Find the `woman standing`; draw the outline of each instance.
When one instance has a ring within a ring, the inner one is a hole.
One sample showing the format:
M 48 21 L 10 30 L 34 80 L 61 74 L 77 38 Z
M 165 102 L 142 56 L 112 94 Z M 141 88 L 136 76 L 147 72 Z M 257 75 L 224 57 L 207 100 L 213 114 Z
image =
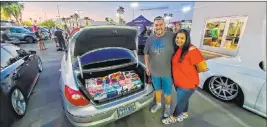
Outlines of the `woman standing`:
M 35 33 L 36 36 L 38 40 L 38 45 L 40 50 L 45 50 L 48 48 L 45 48 L 44 41 L 44 39 L 41 34 L 41 31 L 38 27 L 37 30 Z
M 188 117 L 188 112 L 187 114 L 189 104 L 189 100 L 192 94 L 193 94 L 199 83 L 199 77 L 198 73 L 201 72 L 207 71 L 207 65 L 201 53 L 196 47 L 191 44 L 190 35 L 188 31 L 184 29 L 180 29 L 176 35 L 175 40 L 174 38 L 175 49 L 175 53 L 172 59 L 172 72 L 174 84 L 177 92 L 177 104 L 174 113 L 170 116 L 161 121 L 165 124 L 169 124 L 177 122 L 177 121 L 180 122 L 184 119 Z

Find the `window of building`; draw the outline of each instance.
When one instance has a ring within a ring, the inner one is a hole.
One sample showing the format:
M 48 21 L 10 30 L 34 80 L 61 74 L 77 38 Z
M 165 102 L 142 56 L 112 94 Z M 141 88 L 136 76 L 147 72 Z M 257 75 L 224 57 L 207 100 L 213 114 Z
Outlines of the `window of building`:
M 222 51 L 227 52 L 227 54 L 232 55 L 236 54 L 238 48 L 239 42 L 245 28 L 246 23 L 247 19 L 247 16 L 232 16 L 230 17 L 226 17 L 207 19 L 206 21 L 203 39 L 202 48 L 207 50 L 216 51 L 217 51 L 219 47 L 221 52 Z

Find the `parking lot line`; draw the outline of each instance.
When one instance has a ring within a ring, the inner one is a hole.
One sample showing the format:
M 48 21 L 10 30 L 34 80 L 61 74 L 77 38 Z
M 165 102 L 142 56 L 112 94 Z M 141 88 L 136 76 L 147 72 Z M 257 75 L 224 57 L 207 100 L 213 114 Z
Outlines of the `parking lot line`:
M 209 98 L 203 94 L 198 91 L 196 91 L 196 95 L 197 94 L 204 99 L 209 102 L 214 106 L 216 107 L 225 113 L 231 118 L 240 124 L 245 127 L 252 127 L 246 123 L 236 116 L 227 110 L 225 109 L 221 106 L 217 104 Z

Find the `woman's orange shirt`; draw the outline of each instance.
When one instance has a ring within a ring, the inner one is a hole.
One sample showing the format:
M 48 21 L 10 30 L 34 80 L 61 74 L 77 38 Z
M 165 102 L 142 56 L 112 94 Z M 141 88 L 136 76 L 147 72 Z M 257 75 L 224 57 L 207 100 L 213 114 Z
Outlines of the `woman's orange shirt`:
M 203 61 L 204 59 L 201 53 L 198 49 L 193 46 L 192 45 L 189 49 L 188 53 L 185 55 L 183 61 L 180 63 L 179 61 L 182 50 L 181 48 L 178 49 L 172 59 L 172 70 L 173 78 L 175 86 L 177 86 L 183 88 L 192 89 L 190 88 L 195 88 L 198 86 L 199 82 L 199 76 L 195 66 L 196 65 Z

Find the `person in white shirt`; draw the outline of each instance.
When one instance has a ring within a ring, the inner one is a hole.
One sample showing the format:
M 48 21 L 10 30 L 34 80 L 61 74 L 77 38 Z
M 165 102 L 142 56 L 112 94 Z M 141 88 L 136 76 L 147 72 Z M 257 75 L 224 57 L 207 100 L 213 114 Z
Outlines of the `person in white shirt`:
M 55 46 L 58 47 L 59 46 L 57 36 L 56 38 L 55 33 L 57 30 L 54 25 L 50 30 L 52 41 L 53 42 L 57 45 Z

